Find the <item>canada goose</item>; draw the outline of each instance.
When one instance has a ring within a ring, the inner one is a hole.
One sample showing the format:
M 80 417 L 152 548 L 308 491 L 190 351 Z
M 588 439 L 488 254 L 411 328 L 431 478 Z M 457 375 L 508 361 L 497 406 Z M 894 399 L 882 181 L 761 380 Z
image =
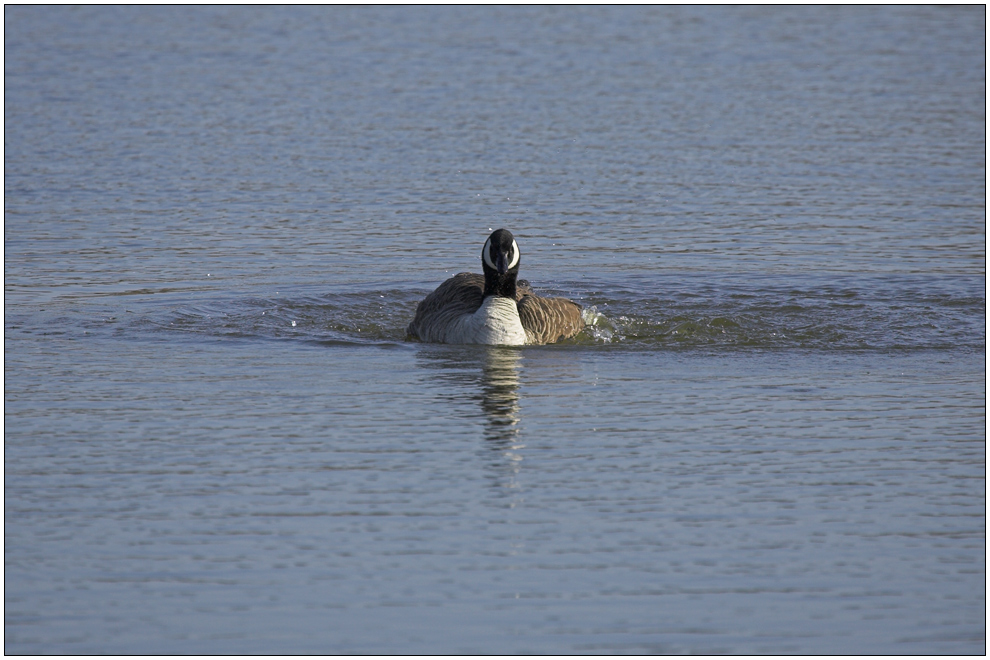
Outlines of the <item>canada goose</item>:
M 456 344 L 518 345 L 551 343 L 576 335 L 584 326 L 580 306 L 565 298 L 547 298 L 536 296 L 526 280 L 517 281 L 520 259 L 517 243 L 508 229 L 498 229 L 488 237 L 482 251 L 483 275 L 463 272 L 449 278 L 419 304 L 414 319 L 407 328 L 407 333 L 423 341 Z

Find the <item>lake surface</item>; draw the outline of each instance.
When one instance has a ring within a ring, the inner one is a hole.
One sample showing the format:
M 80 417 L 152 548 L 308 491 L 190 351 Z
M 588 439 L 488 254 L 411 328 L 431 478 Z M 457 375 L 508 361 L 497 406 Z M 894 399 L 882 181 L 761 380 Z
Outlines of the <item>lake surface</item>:
M 985 7 L 305 7 L 6 7 L 5 13 L 5 652 L 17 654 L 292 653 L 985 653 L 986 464 Z M 592 324 L 576 338 L 554 346 L 513 348 L 427 345 L 403 334 L 419 300 L 452 273 L 480 269 L 480 249 L 490 230 L 504 225 L 517 234 L 523 279 L 583 305 Z

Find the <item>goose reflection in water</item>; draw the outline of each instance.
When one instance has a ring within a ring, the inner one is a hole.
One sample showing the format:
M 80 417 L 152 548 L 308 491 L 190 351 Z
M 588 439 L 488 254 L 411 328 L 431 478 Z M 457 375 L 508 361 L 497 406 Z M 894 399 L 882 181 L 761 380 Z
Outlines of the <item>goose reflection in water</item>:
M 519 367 L 521 360 L 520 351 L 502 347 L 492 347 L 487 349 L 487 354 L 482 370 L 481 404 L 486 416 L 486 439 L 494 444 L 496 449 L 510 450 L 518 448 L 516 442 L 519 432 L 520 413 L 519 396 Z
M 497 346 L 438 347 L 421 351 L 422 365 L 440 372 L 430 377 L 433 382 L 446 382 L 458 385 L 455 391 L 441 395 L 452 402 L 477 401 L 484 416 L 484 437 L 487 448 L 502 455 L 496 467 L 513 475 L 518 473 L 522 457 L 517 451 L 524 448 L 520 438 L 521 413 L 519 383 L 522 349 Z

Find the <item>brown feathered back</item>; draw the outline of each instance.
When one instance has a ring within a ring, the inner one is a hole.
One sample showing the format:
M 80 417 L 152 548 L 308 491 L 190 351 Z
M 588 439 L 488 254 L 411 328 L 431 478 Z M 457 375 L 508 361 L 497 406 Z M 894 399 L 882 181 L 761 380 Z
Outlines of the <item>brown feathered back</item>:
M 480 308 L 483 300 L 484 276 L 477 274 L 462 272 L 448 279 L 419 303 L 414 319 L 407 328 L 407 334 L 417 337 L 426 342 L 442 342 L 444 338 L 444 330 L 463 314 L 472 314 Z
M 527 334 L 527 343 L 538 344 L 553 343 L 574 336 L 584 328 L 580 305 L 564 298 L 545 298 L 534 295 L 530 292 L 520 298 L 517 303 L 521 322 Z

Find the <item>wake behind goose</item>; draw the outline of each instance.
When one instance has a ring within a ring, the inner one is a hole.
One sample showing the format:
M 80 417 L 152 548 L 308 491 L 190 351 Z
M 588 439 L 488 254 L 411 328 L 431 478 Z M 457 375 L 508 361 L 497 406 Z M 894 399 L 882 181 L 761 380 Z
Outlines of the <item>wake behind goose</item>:
M 423 341 L 453 344 L 515 345 L 552 343 L 574 336 L 584 327 L 580 306 L 565 298 L 537 297 L 526 280 L 517 280 L 520 263 L 520 255 L 517 243 L 508 229 L 498 229 L 488 237 L 482 251 L 483 275 L 463 272 L 448 279 L 418 305 L 414 319 L 407 328 L 407 333 Z

